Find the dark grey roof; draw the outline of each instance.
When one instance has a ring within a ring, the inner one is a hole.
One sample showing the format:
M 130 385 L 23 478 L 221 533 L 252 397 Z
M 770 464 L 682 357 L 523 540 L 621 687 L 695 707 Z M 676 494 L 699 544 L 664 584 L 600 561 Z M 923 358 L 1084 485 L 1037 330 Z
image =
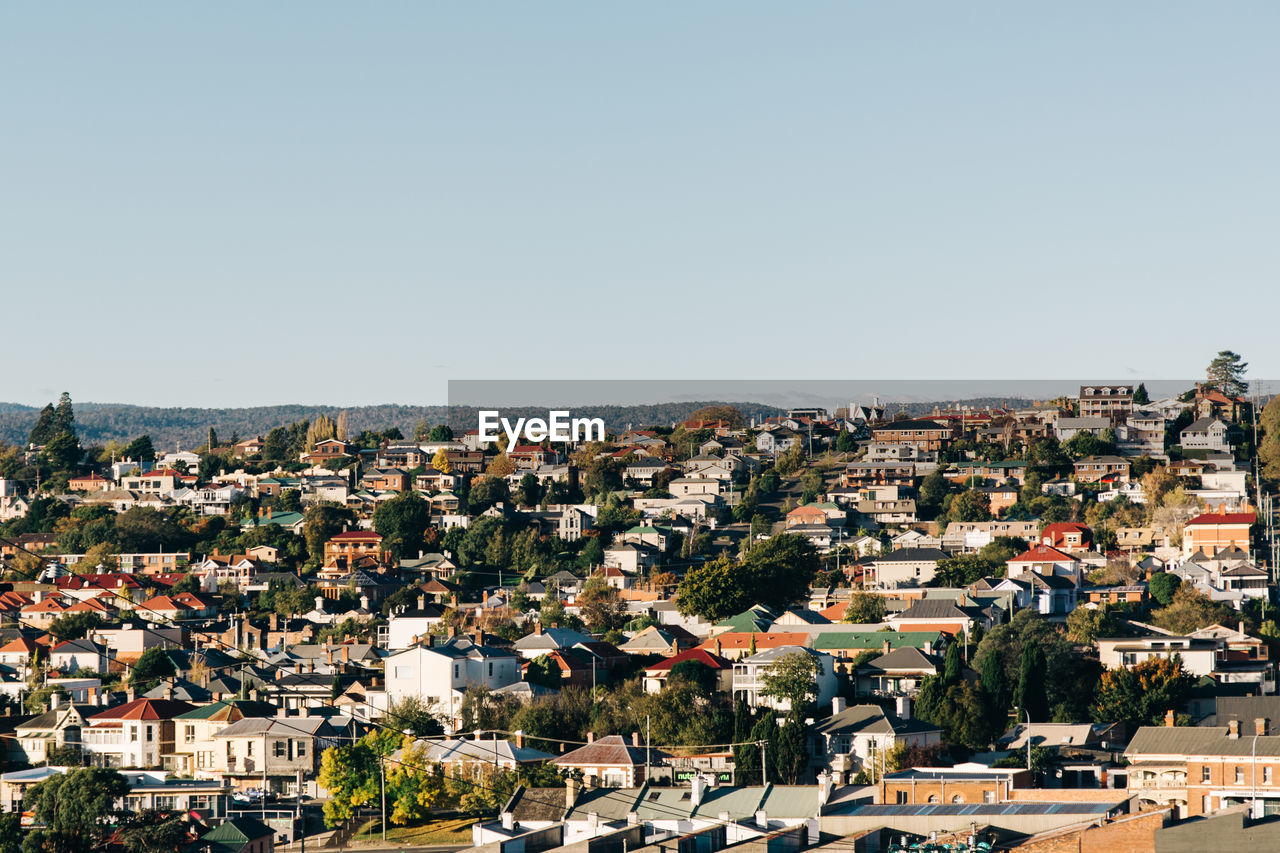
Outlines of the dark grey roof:
M 935 548 L 901 548 L 884 555 L 875 558 L 875 562 L 912 562 L 939 561 L 950 557 L 945 551 Z

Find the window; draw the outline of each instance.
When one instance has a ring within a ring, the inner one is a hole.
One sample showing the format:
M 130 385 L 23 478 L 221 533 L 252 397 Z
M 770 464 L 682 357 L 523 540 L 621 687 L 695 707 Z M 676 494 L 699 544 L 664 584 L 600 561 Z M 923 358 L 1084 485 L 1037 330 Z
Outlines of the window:
M 277 740 L 273 742 L 273 753 L 274 757 L 279 758 L 285 757 L 287 753 L 286 746 L 286 742 L 281 740 Z
M 951 803 L 956 804 L 961 804 L 965 802 L 963 796 L 957 794 L 952 797 Z
M 254 742 L 252 740 L 247 741 L 247 745 L 246 756 L 254 756 Z
M 983 792 L 983 803 L 995 803 L 995 792 L 991 790 L 987 790 Z
M 138 726 L 130 726 L 130 738 L 131 742 L 138 742 Z
M 298 740 L 294 743 L 296 744 L 295 753 L 297 757 L 306 757 L 307 743 L 305 740 Z
M 195 726 L 189 724 L 184 726 L 184 742 L 189 744 L 195 742 Z
M 938 795 L 929 795 L 928 799 L 928 803 L 935 804 L 940 802 Z
M 1203 766 L 1201 769 L 1201 783 L 1209 783 L 1211 774 L 1210 768 L 1207 766 Z
M 149 725 L 146 728 L 146 741 L 149 743 L 154 740 L 154 727 Z
M 908 801 L 908 791 L 901 790 L 896 792 L 896 802 L 899 804 L 906 804 Z
M 1244 771 L 1242 767 L 1236 766 L 1235 771 L 1234 778 L 1235 784 L 1240 785 L 1244 784 Z

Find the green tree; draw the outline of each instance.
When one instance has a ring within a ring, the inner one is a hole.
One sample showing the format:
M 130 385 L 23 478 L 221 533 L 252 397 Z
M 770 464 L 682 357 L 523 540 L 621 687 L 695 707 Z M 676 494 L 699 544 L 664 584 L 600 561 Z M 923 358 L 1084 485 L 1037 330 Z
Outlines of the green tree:
M 54 418 L 55 411 L 53 404 L 49 402 L 41 411 L 28 437 L 28 443 L 37 446 L 41 446 L 47 443 L 56 433 Z
M 532 473 L 526 473 L 520 480 L 518 488 L 518 498 L 521 505 L 528 506 L 537 506 L 543 495 L 543 491 L 541 483 L 537 476 Z
M 1226 395 L 1233 396 L 1241 396 L 1248 392 L 1248 384 L 1243 378 L 1248 366 L 1238 354 L 1228 349 L 1220 352 L 1211 361 L 1206 369 L 1206 379 L 1209 387 L 1216 388 Z
M 990 519 L 989 500 L 985 494 L 972 490 L 967 490 L 952 497 L 947 508 L 947 517 L 950 522 L 966 522 L 985 521 Z
M 626 601 L 622 599 L 618 589 L 597 576 L 587 579 L 577 600 L 581 617 L 591 631 L 601 633 L 621 628 L 629 619 Z
M 114 811 L 116 801 L 122 799 L 129 792 L 129 784 L 123 776 L 114 770 L 103 768 L 77 768 L 64 774 L 56 775 L 28 789 L 23 799 L 23 809 L 32 812 L 36 823 L 40 827 L 29 834 L 22 848 L 27 853 L 88 853 L 100 844 L 109 828 L 106 820 Z
M 428 442 L 443 442 L 453 440 L 454 434 L 451 428 L 445 424 L 440 424 L 433 427 L 427 435 Z
M 917 507 L 924 519 L 933 519 L 942 508 L 943 500 L 948 492 L 950 484 L 944 476 L 941 470 L 935 469 L 922 479 L 918 492 Z
M 1115 636 L 1119 628 L 1119 624 L 1110 610 L 1104 606 L 1093 609 L 1080 606 L 1071 612 L 1066 621 L 1066 636 L 1074 643 L 1091 647 L 1098 638 Z
M 1162 571 L 1153 573 L 1149 581 L 1149 591 L 1152 599 L 1165 607 L 1172 603 L 1175 594 L 1182 583 L 1181 578 L 1171 573 Z
M 682 613 L 700 615 L 708 619 L 717 620 L 741 611 L 755 603 L 784 609 L 805 595 L 819 567 L 817 553 L 807 539 L 793 534 L 780 534 L 754 546 L 740 563 L 727 555 L 688 571 L 677 590 L 677 605 Z
M 1023 651 L 1019 679 L 1014 695 L 1014 703 L 1020 710 L 1029 713 L 1031 722 L 1044 722 L 1049 720 L 1050 710 L 1046 691 L 1045 672 L 1046 663 L 1044 653 L 1038 645 L 1027 645 Z
M 150 435 L 144 434 L 132 440 L 121 453 L 125 459 L 131 459 L 140 463 L 154 462 L 156 455 Z
M 1184 635 L 1214 624 L 1224 624 L 1235 621 L 1236 617 L 1233 610 L 1224 603 L 1212 601 L 1208 596 L 1191 586 L 1183 585 L 1176 590 L 1170 603 L 1165 607 L 1153 611 L 1150 618 L 1152 624 L 1178 635 Z
M 49 627 L 49 633 L 60 641 L 66 641 L 82 638 L 102 624 L 102 620 L 96 613 L 88 612 L 78 612 L 59 617 L 52 622 Z
M 525 680 L 529 683 L 551 688 L 558 689 L 562 683 L 561 669 L 546 655 L 542 655 L 530 661 L 526 667 Z
M 409 490 L 379 504 L 373 513 L 373 526 L 376 532 L 383 536 L 383 545 L 398 559 L 415 556 L 423 549 L 425 533 L 431 522 L 431 513 L 429 504 L 418 492 Z
M 857 450 L 857 441 L 853 434 L 847 430 L 842 430 L 837 438 L 835 446 L 836 451 L 840 453 L 849 453 Z
M 1131 730 L 1140 725 L 1160 725 L 1167 711 L 1181 709 L 1189 695 L 1195 679 L 1185 671 L 1180 656 L 1176 655 L 1171 658 L 1150 658 L 1132 667 L 1123 667 L 1104 672 L 1098 682 L 1093 709 L 1093 719 L 1098 722 L 1124 722 Z
M 851 596 L 850 601 L 844 613 L 843 621 L 856 624 L 872 624 L 881 622 L 885 619 L 886 609 L 883 597 L 874 593 L 861 591 L 856 591 Z
M 359 808 L 374 801 L 380 794 L 381 758 L 369 736 L 352 744 L 327 748 L 322 755 L 319 782 L 329 793 L 329 799 L 324 803 L 323 810 L 326 825 L 332 827 L 353 817 Z
M 1140 383 L 1135 390 L 1133 395 L 1132 402 L 1134 406 L 1142 406 L 1150 403 L 1150 397 L 1144 383 Z
M 172 661 L 161 647 L 152 647 L 144 651 L 139 657 L 130 671 L 129 685 L 138 693 L 146 692 L 154 687 L 164 678 L 174 677 L 177 673 Z
M 821 663 L 812 655 L 806 652 L 798 651 L 783 655 L 762 676 L 761 694 L 777 700 L 793 713 L 805 713 L 818 695 L 818 678 L 821 674 Z
M 304 514 L 303 532 L 311 562 L 317 565 L 322 561 L 325 542 L 356 522 L 354 513 L 350 508 L 327 504 L 315 504 L 307 508 Z

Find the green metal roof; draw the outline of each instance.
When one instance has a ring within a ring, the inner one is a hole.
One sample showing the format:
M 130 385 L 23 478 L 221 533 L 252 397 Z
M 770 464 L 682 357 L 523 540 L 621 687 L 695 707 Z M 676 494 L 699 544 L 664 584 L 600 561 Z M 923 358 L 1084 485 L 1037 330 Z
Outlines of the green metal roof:
M 837 649 L 872 649 L 881 648 L 884 642 L 888 641 L 893 648 L 908 647 L 923 649 L 926 643 L 936 642 L 939 632 L 897 632 L 893 631 L 873 632 L 832 632 L 820 632 L 813 640 L 814 650 Z

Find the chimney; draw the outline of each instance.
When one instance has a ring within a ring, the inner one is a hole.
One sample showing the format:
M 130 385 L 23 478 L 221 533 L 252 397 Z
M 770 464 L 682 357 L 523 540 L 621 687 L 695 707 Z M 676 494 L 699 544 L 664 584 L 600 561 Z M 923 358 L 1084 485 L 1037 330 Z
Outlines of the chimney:
M 451 625 L 447 628 L 447 636 L 451 639 L 455 637 L 457 632 L 456 627 L 457 626 Z
M 818 789 L 818 804 L 820 810 L 828 802 L 834 789 L 834 774 L 825 770 L 817 775 Z
M 632 731 L 632 744 L 635 748 L 640 746 L 640 739 L 638 731 Z
M 1239 739 L 1239 721 L 1233 719 L 1228 722 L 1228 739 Z
M 425 595 L 421 594 L 417 596 L 417 602 L 418 610 L 422 610 L 425 609 Z
M 524 745 L 524 730 L 517 730 L 514 733 L 515 745 L 517 749 L 523 749 Z
M 1175 727 L 1175 713 L 1171 708 L 1165 712 L 1164 725 L 1167 727 Z
M 889 654 L 892 650 L 892 646 L 890 641 L 887 639 L 882 642 L 882 654 Z
M 317 611 L 324 612 L 324 596 L 315 596 L 315 608 Z
M 722 645 L 720 640 L 716 639 L 714 643 L 714 648 L 716 656 L 722 656 Z
M 847 709 L 847 703 L 845 697 L 837 696 L 832 699 L 832 714 L 838 714 Z
M 278 631 L 278 616 L 275 612 L 269 613 L 269 630 L 273 632 Z
M 590 731 L 587 734 L 587 743 L 591 745 L 594 741 L 594 736 L 595 738 L 594 732 Z
M 514 831 L 515 823 L 513 813 L 505 811 L 501 815 L 502 826 L 505 831 L 512 832 Z
M 131 702 L 135 701 L 136 697 L 136 692 L 135 688 L 131 684 L 126 690 L 126 702 Z
M 908 696 L 900 696 L 895 698 L 895 711 L 900 720 L 907 720 L 912 718 L 912 699 Z
M 434 646 L 434 635 L 429 633 L 425 635 L 425 643 L 426 647 L 430 648 Z
M 1255 718 L 1255 736 L 1267 736 L 1269 727 L 1269 718 Z
M 755 814 L 755 821 L 757 828 L 764 830 L 768 830 L 768 820 L 766 812 L 767 811 L 763 810 L 757 810 Z
M 691 780 L 691 805 L 695 808 L 701 804 L 707 787 L 707 782 L 704 776 L 700 773 L 695 773 Z
M 474 634 L 474 644 L 478 646 L 483 646 L 484 642 L 483 635 L 483 630 L 479 627 L 477 627 Z
M 59 708 L 61 704 L 61 693 L 55 692 L 49 695 L 48 708 L 52 710 Z
M 565 804 L 567 809 L 573 807 L 576 801 L 579 791 L 580 783 L 577 778 L 570 776 L 566 781 L 565 789 L 566 791 L 566 796 Z
M 535 624 L 535 634 L 540 636 L 543 632 L 543 628 L 541 622 L 537 621 Z
M 344 645 L 341 649 L 342 657 L 342 661 L 345 663 L 349 661 L 350 657 L 350 650 L 349 646 Z

